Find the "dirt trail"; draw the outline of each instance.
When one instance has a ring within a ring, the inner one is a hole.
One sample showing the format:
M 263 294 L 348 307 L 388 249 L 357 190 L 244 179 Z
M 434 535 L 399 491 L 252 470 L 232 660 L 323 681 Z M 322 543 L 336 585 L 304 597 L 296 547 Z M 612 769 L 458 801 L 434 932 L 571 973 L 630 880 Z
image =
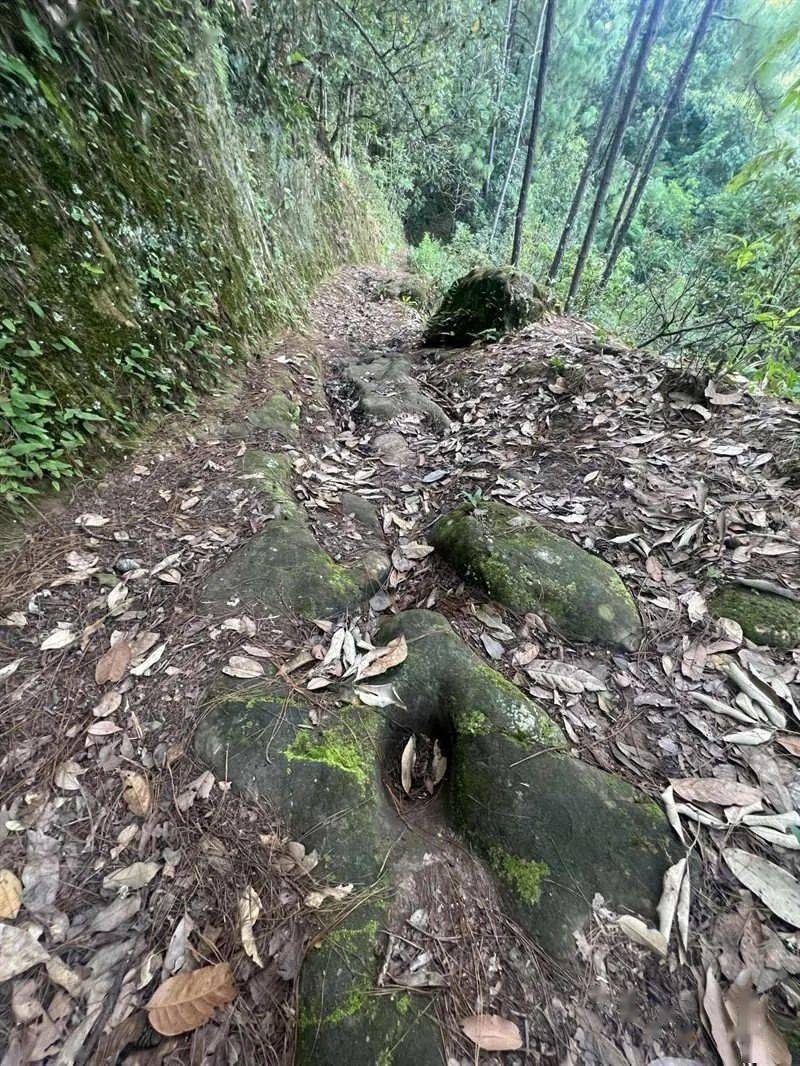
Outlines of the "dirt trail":
M 282 668 L 293 690 L 321 716 L 341 661 L 325 662 L 337 626 L 287 620 L 281 606 L 254 620 L 235 602 L 227 615 L 212 615 L 201 594 L 211 573 L 276 517 L 239 464 L 248 450 L 284 451 L 292 463 L 293 489 L 321 546 L 338 562 L 359 558 L 365 535 L 342 496 L 350 493 L 375 506 L 393 566 L 384 587 L 347 626 L 371 635 L 381 617 L 415 607 L 436 607 L 473 648 L 550 710 L 581 759 L 622 775 L 657 800 L 670 779 L 711 777 L 751 783 L 771 812 L 791 812 L 800 802 L 796 737 L 800 652 L 756 649 L 708 613 L 707 593 L 725 578 L 761 581 L 797 597 L 800 586 L 800 498 L 788 466 L 800 419 L 790 405 L 706 387 L 596 336 L 585 323 L 564 318 L 530 328 L 506 341 L 445 354 L 416 351 L 422 318 L 413 306 L 381 296 L 385 271 L 351 268 L 321 288 L 305 331 L 285 337 L 243 374 L 236 394 L 210 402 L 195 421 L 178 421 L 102 479 L 76 488 L 5 558 L 0 606 L 0 776 L 0 868 L 12 872 L 4 916 L 16 939 L 3 941 L 6 960 L 32 951 L 36 966 L 0 961 L 0 1043 L 9 1047 L 4 1063 L 290 1062 L 301 963 L 337 921 L 335 908 L 309 902 L 314 875 L 286 858 L 284 829 L 265 803 L 244 800 L 195 759 L 190 745 L 207 694 L 222 675 L 263 664 Z M 791 840 L 773 841 L 722 820 L 700 827 L 691 811 L 682 820 L 696 864 L 687 965 L 680 964 L 675 934 L 667 963 L 626 939 L 601 903 L 578 947 L 577 970 L 551 964 L 503 914 L 490 881 L 440 816 L 441 795 L 405 798 L 396 764 L 385 771 L 399 814 L 430 843 L 430 870 L 411 870 L 400 889 L 382 977 L 395 989 L 425 949 L 446 987 L 423 991 L 445 1031 L 450 1064 L 475 1061 L 457 1020 L 472 1013 L 498 1013 L 519 1023 L 526 1051 L 480 1057 L 484 1063 L 650 1063 L 662 1055 L 712 1061 L 698 1006 L 697 974 L 716 961 L 728 982 L 747 963 L 779 1012 L 800 1001 L 793 977 L 800 969 L 792 932 L 738 885 L 719 855 L 732 842 L 797 872 Z M 643 646 L 631 655 L 569 643 L 540 617 L 499 610 L 437 556 L 403 549 L 422 543 L 440 512 L 465 499 L 509 502 L 613 563 L 635 596 L 647 630 Z M 143 1007 L 161 981 L 183 969 L 226 960 L 232 963 L 241 994 L 194 1034 L 164 1039 L 149 1027 Z M 783 710 L 785 726 L 757 746 L 723 740 L 736 724 L 714 712 L 696 694 L 731 704 L 735 695 L 718 655 L 736 654 Z M 255 929 L 262 968 L 242 952 L 239 901 L 252 888 L 262 907 Z M 278 390 L 300 406 L 296 433 L 262 414 Z M 415 906 L 429 913 L 434 942 L 403 924 Z M 107 653 L 120 640 L 130 650 L 121 659 Z M 106 878 L 124 868 L 127 887 Z

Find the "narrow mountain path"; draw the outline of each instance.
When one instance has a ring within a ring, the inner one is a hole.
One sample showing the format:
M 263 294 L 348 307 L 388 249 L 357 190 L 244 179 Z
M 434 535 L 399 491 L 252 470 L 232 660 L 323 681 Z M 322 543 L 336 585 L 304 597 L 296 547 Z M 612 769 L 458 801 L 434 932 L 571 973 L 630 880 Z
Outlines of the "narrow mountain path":
M 56 502 L 5 557 L 0 610 L 0 849 L 0 1032 L 9 1063 L 291 1062 L 303 1062 L 474 1063 L 476 1050 L 462 1019 L 496 1014 L 517 1028 L 521 1050 L 481 1053 L 481 1063 L 652 1063 L 660 1058 L 712 1061 L 699 1007 L 712 963 L 731 982 L 745 965 L 778 1012 L 797 1006 L 799 964 L 790 903 L 774 904 L 773 866 L 797 874 L 800 539 L 796 409 L 664 367 L 566 317 L 539 324 L 496 344 L 424 352 L 411 279 L 374 268 L 350 268 L 320 288 L 305 330 L 285 336 L 192 419 L 177 420 L 101 479 Z M 144 1006 L 170 976 L 229 962 L 239 995 L 184 1035 L 158 1035 Z M 622 899 L 636 849 L 651 855 L 635 868 L 653 899 Z M 665 869 L 674 870 L 673 923 L 655 912 Z M 644 919 L 644 932 L 617 918 L 624 911 Z M 739 877 L 743 852 L 761 864 Z M 534 567 L 558 562 L 559 582 Z

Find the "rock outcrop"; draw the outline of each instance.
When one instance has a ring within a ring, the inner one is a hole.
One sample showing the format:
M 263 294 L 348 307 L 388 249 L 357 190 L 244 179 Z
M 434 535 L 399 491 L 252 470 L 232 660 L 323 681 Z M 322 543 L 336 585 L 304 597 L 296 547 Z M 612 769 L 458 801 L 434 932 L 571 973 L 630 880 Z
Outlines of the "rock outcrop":
M 291 487 L 291 462 L 285 454 L 248 451 L 243 458 L 243 476 L 254 479 L 273 510 L 273 516 L 264 529 L 239 548 L 211 577 L 206 588 L 205 599 L 208 604 L 221 610 L 231 599 L 237 599 L 255 615 L 276 614 L 294 614 L 311 619 L 333 615 L 356 606 L 377 589 L 388 572 L 389 564 L 379 533 L 371 524 L 363 527 L 364 551 L 357 562 L 350 564 L 337 563 L 318 543 L 304 509 L 295 500 Z
M 410 360 L 398 354 L 374 357 L 348 366 L 345 371 L 345 377 L 357 397 L 359 410 L 364 417 L 387 425 L 398 415 L 409 414 L 422 416 L 439 429 L 448 430 L 451 424 L 449 418 L 439 405 L 422 391 L 413 375 Z
M 594 893 L 599 893 L 613 906 L 653 919 L 664 873 L 675 854 L 671 831 L 661 808 L 620 779 L 566 754 L 567 744 L 559 728 L 540 707 L 470 650 L 440 614 L 422 610 L 402 612 L 383 625 L 379 637 L 384 641 L 403 633 L 410 649 L 406 661 L 386 675 L 406 709 L 393 711 L 394 727 L 444 738 L 453 766 L 446 797 L 453 822 L 488 863 L 498 879 L 509 910 L 547 952 L 566 959 L 574 950 L 573 934 L 588 918 Z
M 545 614 L 566 636 L 579 641 L 594 641 L 631 650 L 638 646 L 642 635 L 641 620 L 633 599 L 615 570 L 600 558 L 582 549 L 571 540 L 554 534 L 526 513 L 504 504 L 489 502 L 476 507 L 462 506 L 440 520 L 434 528 L 430 539 L 442 556 L 464 577 L 480 585 L 496 601 L 519 613 L 534 612 Z
M 454 283 L 444 297 L 439 308 L 429 321 L 425 336 L 425 343 L 434 346 L 456 346 L 470 343 L 479 339 L 491 340 L 542 318 L 547 310 L 546 298 L 542 289 L 529 278 L 510 267 L 487 267 L 475 269 Z
M 739 623 L 745 636 L 755 644 L 790 649 L 800 646 L 800 602 L 768 592 L 761 592 L 741 586 L 732 585 L 720 588 L 708 601 L 711 612 L 716 618 L 727 617 Z

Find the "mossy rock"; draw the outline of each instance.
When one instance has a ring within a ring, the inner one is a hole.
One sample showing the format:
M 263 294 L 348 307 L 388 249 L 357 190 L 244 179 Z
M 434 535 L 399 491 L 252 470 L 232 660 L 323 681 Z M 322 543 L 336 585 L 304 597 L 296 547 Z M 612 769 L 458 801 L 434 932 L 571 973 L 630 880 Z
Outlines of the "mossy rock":
M 384 900 L 362 906 L 328 935 L 321 948 L 306 958 L 301 975 L 300 1004 L 296 1066 L 315 1066 L 343 1064 L 350 1066 L 442 1066 L 445 1062 L 440 1035 L 428 999 L 406 993 L 386 994 L 376 989 L 376 979 L 385 954 L 385 936 L 380 932 L 389 925 L 389 907 Z
M 572 540 L 554 534 L 524 512 L 500 503 L 486 503 L 477 508 L 462 506 L 438 521 L 429 540 L 461 575 L 477 583 L 498 602 L 520 613 L 532 612 L 543 613 L 568 637 L 576 640 L 597 642 L 634 651 L 642 639 L 641 619 L 633 599 L 615 570 L 603 560 L 579 547 Z
M 354 493 L 342 492 L 340 501 L 343 514 L 351 518 L 361 533 L 373 540 L 377 538 L 382 539 L 382 531 L 381 522 L 376 507 L 366 499 Z
M 585 924 L 594 894 L 599 892 L 611 906 L 654 922 L 665 870 L 678 858 L 671 831 L 661 809 L 621 779 L 565 754 L 543 753 L 522 762 L 530 753 L 526 745 L 507 736 L 490 735 L 460 735 L 455 744 L 451 796 L 458 825 L 496 873 L 509 914 L 529 931 L 543 949 L 553 956 L 569 956 L 574 949 L 574 933 Z
M 403 275 L 386 281 L 380 284 L 377 291 L 380 298 L 385 299 L 393 299 L 423 307 L 427 305 L 430 298 L 430 287 L 422 278 L 410 275 Z
M 240 794 L 265 800 L 281 814 L 294 838 L 321 854 L 326 875 L 339 880 L 370 884 L 380 875 L 387 849 L 386 840 L 403 829 L 387 802 L 380 775 L 375 717 L 366 708 L 345 707 L 322 729 L 311 727 L 307 708 L 283 695 L 273 682 L 235 686 L 214 696 L 195 734 L 195 753 L 221 778 L 228 779 Z
M 486 267 L 475 269 L 455 282 L 445 295 L 439 308 L 429 321 L 424 342 L 430 345 L 453 346 L 468 344 L 477 339 L 493 339 L 542 318 L 547 310 L 546 298 L 542 289 L 528 277 L 510 267 Z
M 745 636 L 755 644 L 790 649 L 800 646 L 800 602 L 767 592 L 762 592 L 735 585 L 720 588 L 709 598 L 708 605 L 715 618 L 728 617 L 739 623 Z
M 337 563 L 321 548 L 312 531 L 304 509 L 298 505 L 291 490 L 291 463 L 285 455 L 248 451 L 243 458 L 244 474 L 256 479 L 260 490 L 272 505 L 275 516 L 266 527 L 233 553 L 209 579 L 205 591 L 205 601 L 215 608 L 224 609 L 230 600 L 236 599 L 255 615 L 296 614 L 309 619 L 337 615 L 360 604 L 379 588 L 389 571 L 389 558 L 372 542 L 356 562 L 349 564 Z
M 308 711 L 273 682 L 226 683 L 209 702 L 209 709 L 195 735 L 195 753 L 220 777 L 229 780 L 237 792 L 268 802 L 282 817 L 292 837 L 320 854 L 321 863 L 313 875 L 372 889 L 391 880 L 398 863 L 420 865 L 428 840 L 405 840 L 405 827 L 389 802 L 381 778 L 378 754 L 380 721 L 370 709 L 351 705 L 341 709 L 320 729 L 311 726 Z M 426 999 L 407 995 L 383 995 L 376 988 L 376 979 L 384 956 L 383 931 L 390 922 L 388 885 L 385 897 L 372 898 L 330 932 L 321 945 L 304 962 L 301 979 L 297 1064 L 337 1063 L 345 1053 L 351 1066 L 438 1066 L 443 1062 L 440 1037 Z
M 264 403 L 251 409 L 245 417 L 247 422 L 255 428 L 269 430 L 280 434 L 288 438 L 296 438 L 299 432 L 300 408 L 299 403 L 292 401 L 285 393 L 277 392 Z
M 662 810 L 621 780 L 566 754 L 562 731 L 537 704 L 484 662 L 464 644 L 441 615 L 419 609 L 394 616 L 382 626 L 377 638 L 383 641 L 403 633 L 409 648 L 405 662 L 385 675 L 405 707 L 391 709 L 394 726 L 441 738 L 452 761 L 446 798 L 454 822 L 494 870 L 511 913 L 549 953 L 568 958 L 574 950 L 573 934 L 589 916 L 593 894 L 600 892 L 611 905 L 652 919 L 659 899 L 664 871 L 677 858 L 671 832 Z
M 425 418 L 435 427 L 448 431 L 452 423 L 439 404 L 423 393 L 413 373 L 410 361 L 402 355 L 377 356 L 348 366 L 345 371 L 345 377 L 358 398 L 358 407 L 364 417 L 383 423 L 391 423 L 397 416 L 405 414 L 419 415 Z
M 520 689 L 490 667 L 461 640 L 444 617 L 436 612 L 424 610 L 410 610 L 389 618 L 381 626 L 376 639 L 385 642 L 403 634 L 410 650 L 406 661 L 386 675 L 404 705 L 402 712 L 392 708 L 394 720 L 413 731 L 443 736 L 453 733 L 493 733 L 517 738 L 536 748 L 562 747 L 566 742 L 563 733 L 544 710 L 522 693 Z

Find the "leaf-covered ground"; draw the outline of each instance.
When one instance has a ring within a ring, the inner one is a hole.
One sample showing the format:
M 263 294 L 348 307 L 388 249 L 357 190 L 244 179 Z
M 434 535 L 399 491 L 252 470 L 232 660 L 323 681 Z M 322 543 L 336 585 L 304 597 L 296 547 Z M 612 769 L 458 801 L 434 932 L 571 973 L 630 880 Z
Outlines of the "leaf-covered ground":
M 480 1062 L 652 1065 L 662 1059 L 790 1062 L 781 1037 L 764 1018 L 763 992 L 780 1027 L 789 1028 L 800 999 L 798 848 L 800 653 L 753 648 L 733 622 L 711 618 L 706 598 L 724 579 L 742 579 L 800 597 L 800 494 L 791 461 L 800 419 L 791 405 L 749 396 L 736 383 L 691 378 L 595 335 L 586 323 L 562 317 L 495 344 L 415 356 L 420 387 L 450 417 L 450 432 L 409 413 L 388 426 L 360 420 L 345 370 L 371 352 L 414 352 L 422 321 L 413 307 L 380 297 L 382 272 L 350 269 L 321 289 L 306 332 L 284 338 L 196 422 L 173 424 L 105 478 L 52 505 L 4 559 L 0 613 L 0 774 L 0 1022 L 7 1063 L 291 1062 L 297 980 L 304 955 L 370 893 L 318 882 L 315 861 L 265 806 L 243 801 L 194 759 L 190 741 L 208 689 L 223 672 L 245 678 L 279 667 L 319 718 L 325 715 L 334 681 L 351 672 L 379 686 L 370 637 L 386 612 L 434 605 L 478 651 L 547 707 L 582 758 L 625 776 L 667 807 L 689 861 L 670 871 L 656 931 L 595 901 L 593 924 L 578 941 L 578 970 L 553 965 L 500 913 L 490 879 L 437 818 L 440 766 L 423 737 L 384 771 L 402 816 L 428 830 L 435 862 L 399 887 L 379 988 L 418 988 L 442 1023 L 452 1064 L 474 1063 L 476 1030 L 504 1040 L 515 1026 L 523 1051 L 481 1052 Z M 451 502 L 484 498 L 510 502 L 613 563 L 635 595 L 646 626 L 645 643 L 633 656 L 569 645 L 537 615 L 513 616 L 461 581 L 424 543 L 433 521 Z M 274 616 L 256 622 L 232 603 L 228 617 L 210 617 L 201 600 L 204 580 L 228 554 L 274 518 L 238 464 L 244 449 L 282 446 L 293 460 L 296 489 L 326 550 L 343 560 L 358 553 L 360 533 L 341 508 L 342 492 L 355 492 L 377 506 L 394 564 L 389 580 L 360 615 L 325 624 L 289 623 L 278 604 Z M 293 442 L 251 427 L 244 440 L 229 430 L 273 393 L 275 367 L 294 374 L 294 399 L 301 401 L 300 438 Z M 193 973 L 189 1032 L 168 1036 L 175 986 L 166 981 Z M 309 353 L 324 367 L 327 398 L 307 370 Z

